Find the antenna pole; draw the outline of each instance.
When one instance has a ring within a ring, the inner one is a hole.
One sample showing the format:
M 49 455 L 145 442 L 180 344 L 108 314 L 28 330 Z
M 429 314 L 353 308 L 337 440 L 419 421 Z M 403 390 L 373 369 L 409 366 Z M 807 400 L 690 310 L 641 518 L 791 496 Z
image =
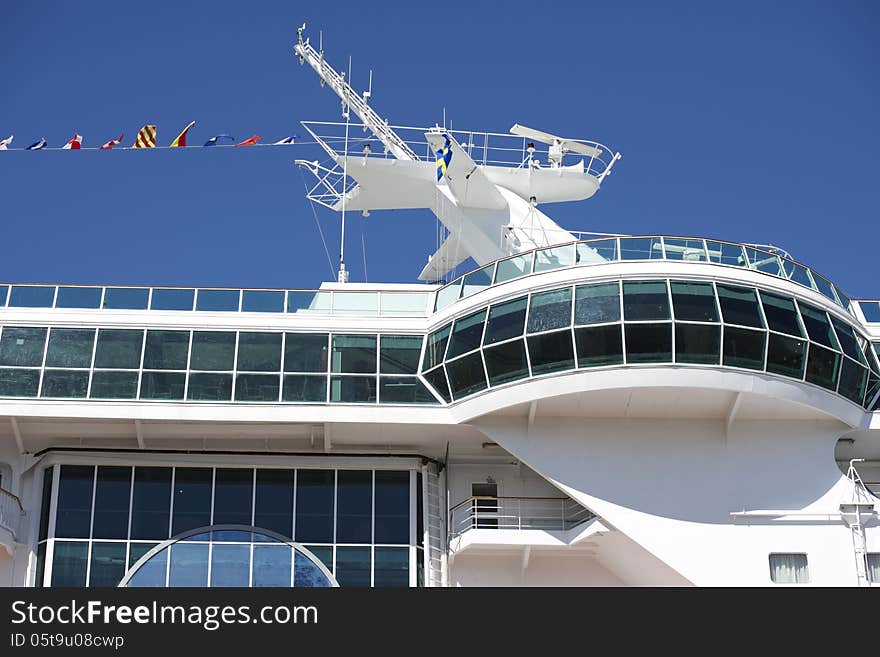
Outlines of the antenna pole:
M 350 122 L 350 108 L 348 102 L 348 93 L 343 99 L 343 115 L 346 120 L 344 150 L 342 189 L 341 226 L 340 257 L 340 268 L 338 274 L 338 283 L 347 283 L 349 278 L 349 273 L 345 267 L 344 257 L 345 235 L 346 202 L 347 192 L 346 188 L 347 182 L 347 160 Z M 351 55 L 349 61 L 348 79 L 351 80 Z

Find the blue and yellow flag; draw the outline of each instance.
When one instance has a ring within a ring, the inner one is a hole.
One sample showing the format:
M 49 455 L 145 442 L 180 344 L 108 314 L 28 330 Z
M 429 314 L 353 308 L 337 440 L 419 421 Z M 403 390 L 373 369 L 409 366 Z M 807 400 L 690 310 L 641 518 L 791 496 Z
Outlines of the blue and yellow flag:
M 446 173 L 447 168 L 451 162 L 452 156 L 451 142 L 448 136 L 445 136 L 445 143 L 442 149 L 436 151 L 437 182 L 439 182 Z

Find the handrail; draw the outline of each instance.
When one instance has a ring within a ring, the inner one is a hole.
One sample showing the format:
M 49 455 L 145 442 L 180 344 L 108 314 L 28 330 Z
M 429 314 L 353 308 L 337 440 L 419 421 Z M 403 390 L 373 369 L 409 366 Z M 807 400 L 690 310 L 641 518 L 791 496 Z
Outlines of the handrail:
M 0 488 L 0 496 L 14 500 L 17 505 L 22 513 L 24 512 L 23 506 L 19 497 L 18 496 L 3 488 Z
M 17 540 L 18 525 L 21 518 L 24 514 L 24 510 L 20 498 L 6 489 L 0 488 L 0 527 L 10 531 L 14 540 Z
M 565 531 L 592 519 L 595 515 L 575 500 L 569 497 L 485 496 L 471 496 L 449 508 L 447 514 L 447 528 L 449 539 L 454 538 L 471 529 Z
M 473 500 L 529 500 L 544 501 L 551 500 L 560 501 L 571 500 L 571 498 L 565 497 L 546 497 L 524 496 L 471 496 L 461 501 L 449 508 L 450 512 L 465 504 Z

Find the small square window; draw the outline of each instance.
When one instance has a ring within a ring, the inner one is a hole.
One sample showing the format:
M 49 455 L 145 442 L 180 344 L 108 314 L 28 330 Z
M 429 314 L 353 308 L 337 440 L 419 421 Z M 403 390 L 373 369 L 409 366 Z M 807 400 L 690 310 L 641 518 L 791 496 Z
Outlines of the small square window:
M 880 553 L 869 553 L 867 556 L 867 575 L 868 581 L 874 584 L 880 584 Z
M 810 583 L 807 555 L 803 553 L 776 553 L 769 555 L 769 560 L 771 580 L 775 583 L 795 584 Z

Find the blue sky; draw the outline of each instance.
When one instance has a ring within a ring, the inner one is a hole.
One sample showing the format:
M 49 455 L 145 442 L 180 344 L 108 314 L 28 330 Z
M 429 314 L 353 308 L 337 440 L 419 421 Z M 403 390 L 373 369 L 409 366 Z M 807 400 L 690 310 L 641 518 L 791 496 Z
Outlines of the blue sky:
M 7 4 L 0 50 L 0 139 L 14 132 L 16 148 L 43 137 L 58 147 L 77 132 L 93 147 L 124 132 L 127 146 L 144 123 L 157 124 L 159 144 L 167 144 L 193 118 L 190 143 L 200 145 L 210 136 L 224 131 L 242 139 L 256 133 L 271 141 L 301 130 L 299 120 L 339 120 L 339 102 L 292 53 L 297 26 L 305 20 L 314 39 L 322 28 L 328 60 L 342 69 L 352 54 L 355 87 L 366 88 L 368 68 L 374 69 L 373 107 L 393 123 L 429 126 L 441 120 L 444 106 L 455 127 L 504 133 L 515 121 L 559 134 L 595 139 L 622 152 L 623 158 L 596 197 L 585 202 L 544 206 L 544 211 L 570 230 L 696 235 L 781 245 L 855 296 L 878 298 L 877 270 L 880 85 L 878 81 L 880 5 L 874 2 L 700 2 L 416 3 L 179 2 L 175 3 L 31 1 Z M 319 158 L 315 145 L 284 149 L 204 149 L 152 151 L 0 153 L 4 256 L 0 262 L 0 281 L 262 287 L 314 287 L 331 276 L 294 158 Z M 347 257 L 354 281 L 364 280 L 360 236 L 366 243 L 369 280 L 413 282 L 434 246 L 435 220 L 429 211 L 354 213 L 347 227 Z M 339 232 L 338 216 L 319 208 L 318 215 L 334 254 Z

